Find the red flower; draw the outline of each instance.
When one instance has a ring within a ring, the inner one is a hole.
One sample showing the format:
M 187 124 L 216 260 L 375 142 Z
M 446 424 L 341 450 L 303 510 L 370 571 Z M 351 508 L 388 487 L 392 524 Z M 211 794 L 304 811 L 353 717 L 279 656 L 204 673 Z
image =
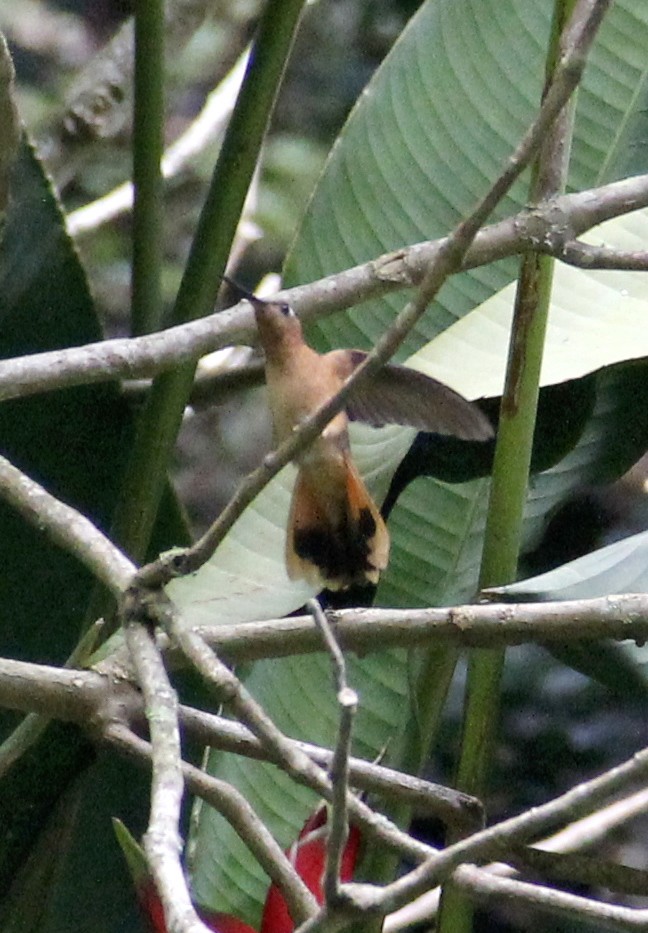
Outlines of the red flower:
M 323 901 L 322 883 L 326 857 L 326 831 L 327 811 L 323 805 L 307 820 L 296 842 L 287 852 L 296 872 L 314 896 L 320 905 Z M 268 892 L 263 913 L 260 933 L 292 933 L 294 925 L 282 893 L 276 885 L 272 885 Z M 351 826 L 343 854 L 340 875 L 341 881 L 346 882 L 352 879 L 359 852 L 360 838 L 359 829 Z
M 326 859 L 326 828 L 327 814 L 326 807 L 322 806 L 307 820 L 297 840 L 287 852 L 296 872 L 320 904 L 323 900 L 322 883 Z M 143 851 L 120 821 L 114 820 L 115 830 L 129 865 L 136 889 L 137 897 L 146 923 L 151 933 L 168 933 L 161 901 L 149 872 Z M 273 884 L 269 889 L 263 912 L 260 933 L 292 933 L 294 924 L 281 891 Z M 257 933 L 254 929 L 244 922 L 230 915 L 213 912 L 197 907 L 197 913 L 208 928 L 216 933 Z M 340 877 L 343 883 L 352 879 L 359 852 L 360 834 L 356 827 L 351 827 L 343 853 Z

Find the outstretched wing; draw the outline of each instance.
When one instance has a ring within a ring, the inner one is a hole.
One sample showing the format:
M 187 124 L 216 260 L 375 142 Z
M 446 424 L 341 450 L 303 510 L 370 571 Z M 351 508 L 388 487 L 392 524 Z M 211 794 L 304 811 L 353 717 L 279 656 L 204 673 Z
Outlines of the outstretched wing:
M 348 417 L 378 427 L 388 424 L 400 424 L 443 435 L 450 435 L 467 440 L 486 441 L 494 435 L 489 421 L 476 404 L 467 400 L 446 385 L 413 369 L 404 366 L 389 364 L 381 368 L 378 373 L 361 382 L 359 387 L 352 392 L 346 407 Z M 334 363 L 341 378 L 346 379 L 368 355 L 360 350 L 336 350 L 325 355 Z

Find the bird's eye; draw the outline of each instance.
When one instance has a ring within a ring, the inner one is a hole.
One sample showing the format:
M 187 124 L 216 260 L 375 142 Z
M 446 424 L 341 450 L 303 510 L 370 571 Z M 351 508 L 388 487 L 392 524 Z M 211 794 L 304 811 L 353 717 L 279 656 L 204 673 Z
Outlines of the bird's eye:
M 291 307 L 291 306 L 286 303 L 280 303 L 280 309 L 282 314 L 288 317 L 295 316 L 295 313 Z

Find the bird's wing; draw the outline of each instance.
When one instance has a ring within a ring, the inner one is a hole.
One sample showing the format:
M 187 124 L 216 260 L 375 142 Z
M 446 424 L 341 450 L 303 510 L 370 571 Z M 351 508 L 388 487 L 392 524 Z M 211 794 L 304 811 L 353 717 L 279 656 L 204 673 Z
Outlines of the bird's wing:
M 455 436 L 461 439 L 484 441 L 493 436 L 492 425 L 478 407 L 444 384 L 413 369 L 404 366 L 388 364 L 366 379 L 352 393 L 346 405 L 347 417 L 378 427 L 388 424 L 400 424 L 435 433 Z M 368 355 L 360 350 L 336 350 L 325 355 L 334 363 L 340 378 L 347 379 Z

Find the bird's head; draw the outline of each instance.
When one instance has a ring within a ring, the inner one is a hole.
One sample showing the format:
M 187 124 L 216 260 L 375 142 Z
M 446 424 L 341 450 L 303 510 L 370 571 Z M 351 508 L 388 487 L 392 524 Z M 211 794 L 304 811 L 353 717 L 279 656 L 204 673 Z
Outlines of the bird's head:
M 283 352 L 288 352 L 292 346 L 303 343 L 302 329 L 300 321 L 295 312 L 287 302 L 279 300 L 266 300 L 258 297 L 240 286 L 230 278 L 223 276 L 224 280 L 243 298 L 251 304 L 253 308 L 261 342 L 266 354 L 271 355 Z

